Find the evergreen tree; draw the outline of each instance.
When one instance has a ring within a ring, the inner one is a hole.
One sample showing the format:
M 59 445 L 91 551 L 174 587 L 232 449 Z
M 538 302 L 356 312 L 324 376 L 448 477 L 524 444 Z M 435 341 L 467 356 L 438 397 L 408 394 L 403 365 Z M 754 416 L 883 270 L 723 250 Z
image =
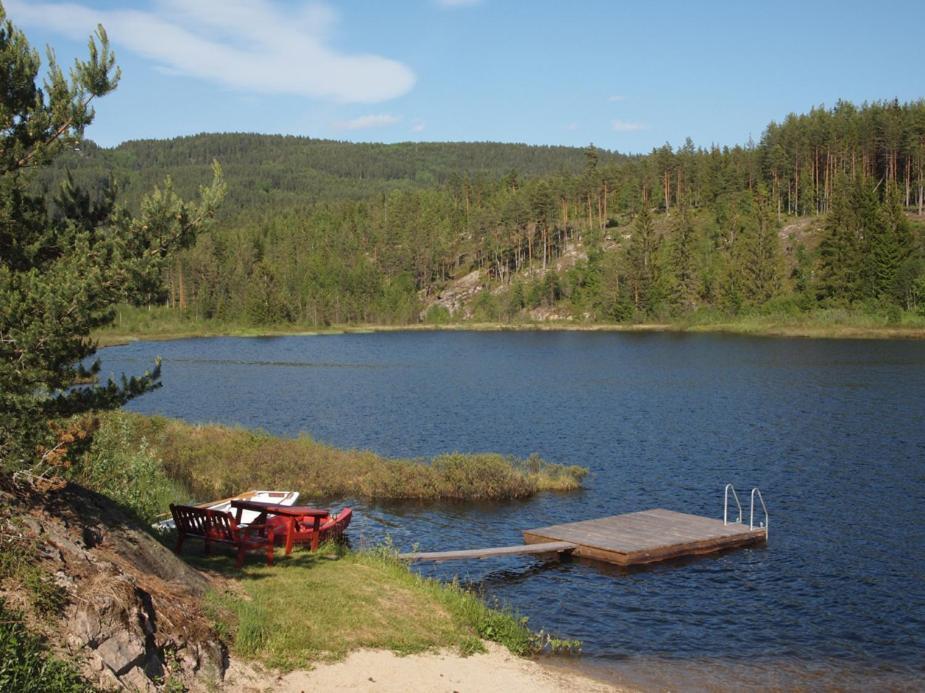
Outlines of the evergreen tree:
M 912 250 L 912 235 L 908 220 L 903 211 L 896 186 L 890 184 L 887 189 L 884 202 L 878 206 L 874 222 L 867 227 L 867 238 L 864 268 L 865 284 L 868 297 L 878 299 L 897 304 L 902 304 L 905 298 L 903 290 L 897 281 L 900 269 Z
M 744 280 L 742 284 L 745 300 L 752 305 L 760 305 L 768 301 L 781 291 L 782 279 L 782 259 L 776 225 L 773 219 L 766 192 L 763 185 L 759 185 L 752 201 L 753 222 L 747 227 L 749 230 L 740 241 L 739 246 L 741 253 L 738 261 Z
M 824 232 L 818 251 L 819 265 L 816 293 L 819 300 L 827 303 L 834 302 L 850 302 L 859 296 L 860 288 L 860 253 L 861 241 L 857 211 L 855 200 L 859 191 L 857 187 L 850 191 L 847 177 L 841 176 L 836 183 L 831 210 L 825 219 Z
M 697 274 L 695 263 L 695 230 L 689 208 L 684 204 L 676 221 L 671 247 L 671 302 L 677 307 L 686 311 L 693 310 L 696 306 L 699 289 L 699 278 Z
M 644 204 L 636 217 L 626 253 L 627 273 L 631 287 L 633 304 L 638 312 L 647 312 L 658 302 L 655 290 L 658 276 L 656 263 L 659 240 L 655 231 L 651 214 Z
M 173 251 L 191 245 L 199 228 L 211 217 L 223 191 L 219 170 L 199 205 L 183 203 L 168 184 L 145 198 L 136 217 L 117 205 L 110 189 L 94 197 L 80 190 L 70 178 L 66 180 L 52 214 L 42 199 L 32 194 L 35 172 L 78 142 L 94 115 L 90 103 L 114 89 L 120 76 L 102 26 L 89 43 L 89 60 L 76 62 L 67 80 L 50 54 L 43 88 L 36 83 L 41 61 L 23 34 L 7 18 L 0 4 L 0 193 L 0 468 L 44 472 L 48 465 L 61 459 L 69 439 L 65 435 L 56 440 L 51 428 L 54 420 L 82 412 L 115 407 L 158 384 L 158 371 L 101 385 L 75 385 L 91 379 L 99 370 L 99 361 L 88 363 L 97 348 L 89 332 L 112 321 L 116 302 L 148 303 L 162 298 L 161 278 Z

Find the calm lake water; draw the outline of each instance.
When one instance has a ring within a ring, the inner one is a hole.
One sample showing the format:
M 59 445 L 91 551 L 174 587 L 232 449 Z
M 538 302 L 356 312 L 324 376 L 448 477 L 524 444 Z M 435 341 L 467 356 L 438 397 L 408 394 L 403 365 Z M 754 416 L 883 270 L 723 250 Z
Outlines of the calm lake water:
M 398 547 L 436 550 L 520 543 L 522 529 L 657 507 L 721 517 L 723 484 L 734 482 L 745 504 L 751 487 L 761 487 L 771 515 L 768 546 L 629 571 L 576 560 L 547 564 L 528 557 L 419 567 L 423 572 L 446 579 L 456 575 L 530 618 L 531 626 L 585 642 L 581 664 L 599 675 L 651 688 L 726 688 L 737 686 L 880 688 L 921 688 L 925 669 L 925 346 L 920 342 L 795 340 L 707 335 L 542 332 L 502 333 L 409 332 L 250 339 L 224 338 L 135 344 L 103 350 L 104 372 L 140 373 L 159 355 L 163 358 L 163 388 L 131 403 L 129 409 L 201 422 L 214 421 L 262 428 L 283 436 L 304 432 L 338 446 L 368 448 L 389 456 L 428 456 L 447 451 L 496 451 L 589 467 L 586 491 L 502 504 L 352 504 L 360 510 L 350 531 L 354 545 L 376 543 L 389 535 Z

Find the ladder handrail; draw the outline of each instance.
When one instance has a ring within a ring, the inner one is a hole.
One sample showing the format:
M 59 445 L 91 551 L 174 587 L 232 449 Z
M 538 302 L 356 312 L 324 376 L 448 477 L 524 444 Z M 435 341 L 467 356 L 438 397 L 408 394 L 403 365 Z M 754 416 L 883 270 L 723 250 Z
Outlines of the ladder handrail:
M 757 495 L 764 513 L 764 525 L 765 533 L 767 536 L 769 524 L 769 518 L 767 509 L 761 493 L 759 487 L 754 487 L 751 492 L 750 523 L 750 530 L 754 529 L 754 521 L 755 495 Z
M 728 505 L 729 491 L 732 490 L 732 495 L 738 509 L 738 516 L 736 523 L 742 524 L 742 508 L 734 487 L 732 483 L 727 483 L 724 489 L 724 510 L 723 517 L 724 525 L 728 525 Z

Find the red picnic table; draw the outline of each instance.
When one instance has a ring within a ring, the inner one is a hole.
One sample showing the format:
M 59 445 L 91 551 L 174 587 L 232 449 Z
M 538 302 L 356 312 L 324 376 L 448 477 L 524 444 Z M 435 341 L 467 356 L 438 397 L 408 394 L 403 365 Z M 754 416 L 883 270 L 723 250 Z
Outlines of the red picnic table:
M 261 513 L 254 524 L 265 524 L 268 515 L 280 516 L 286 520 L 286 531 L 285 554 L 289 555 L 292 550 L 297 524 L 301 518 L 312 517 L 311 551 L 317 551 L 319 540 L 319 531 L 321 520 L 329 516 L 329 511 L 305 506 L 289 506 L 255 501 L 235 499 L 231 501 L 231 506 L 237 509 L 236 521 L 240 523 L 243 510 L 251 510 Z

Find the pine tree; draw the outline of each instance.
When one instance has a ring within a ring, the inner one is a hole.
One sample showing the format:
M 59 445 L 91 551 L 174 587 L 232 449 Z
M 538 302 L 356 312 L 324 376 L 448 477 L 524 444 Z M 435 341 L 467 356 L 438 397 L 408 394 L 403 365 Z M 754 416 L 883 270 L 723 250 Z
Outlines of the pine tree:
M 90 41 L 88 61 L 76 61 L 68 81 L 50 54 L 43 88 L 36 83 L 41 61 L 24 36 L 7 18 L 0 4 L 0 206 L 0 469 L 44 472 L 50 462 L 60 458 L 67 439 L 56 440 L 51 428 L 56 420 L 79 413 L 115 407 L 158 385 L 158 367 L 143 375 L 101 385 L 74 385 L 92 379 L 99 370 L 99 361 L 88 362 L 97 350 L 90 331 L 112 322 L 116 302 L 149 302 L 162 297 L 161 278 L 174 250 L 189 246 L 220 200 L 224 189 L 217 166 L 211 187 L 203 189 L 200 205 L 185 204 L 173 193 L 170 183 L 146 197 L 136 218 L 118 205 L 110 188 L 93 197 L 67 178 L 51 213 L 44 200 L 31 194 L 35 172 L 81 140 L 84 129 L 93 119 L 92 101 L 114 90 L 120 76 L 102 26 Z
M 849 303 L 860 295 L 860 241 L 859 222 L 855 200 L 859 192 L 856 185 L 853 192 L 849 190 L 850 185 L 846 177 L 840 176 L 836 181 L 831 209 L 825 220 L 824 233 L 818 250 L 819 264 L 816 294 L 819 300 L 828 303 Z
M 743 286 L 746 300 L 753 305 L 763 304 L 778 294 L 782 285 L 782 259 L 776 225 L 773 218 L 766 190 L 762 184 L 757 187 L 753 203 L 753 220 L 750 231 L 745 236 L 740 246 L 742 250 L 741 269 L 744 275 Z
M 868 297 L 896 304 L 902 304 L 904 299 L 903 293 L 897 283 L 899 270 L 912 250 L 912 235 L 909 223 L 903 211 L 898 189 L 891 183 L 887 188 L 884 202 L 878 206 L 874 220 L 867 228 L 866 247 L 864 267 L 865 285 Z
M 688 205 L 683 205 L 676 222 L 671 246 L 672 298 L 672 303 L 683 310 L 688 311 L 693 310 L 696 306 L 699 284 L 699 278 L 696 271 L 694 254 L 696 237 L 694 225 Z
M 656 283 L 658 277 L 657 266 L 657 252 L 659 248 L 659 240 L 655 231 L 651 214 L 644 204 L 636 217 L 626 253 L 627 273 L 631 287 L 633 304 L 637 311 L 645 312 L 651 310 L 657 302 Z
M 722 289 L 724 303 L 727 309 L 737 312 L 743 307 L 762 305 L 781 291 L 783 267 L 778 237 L 764 186 L 760 184 L 754 194 L 745 192 L 740 195 L 738 210 L 731 225 L 729 252 Z

